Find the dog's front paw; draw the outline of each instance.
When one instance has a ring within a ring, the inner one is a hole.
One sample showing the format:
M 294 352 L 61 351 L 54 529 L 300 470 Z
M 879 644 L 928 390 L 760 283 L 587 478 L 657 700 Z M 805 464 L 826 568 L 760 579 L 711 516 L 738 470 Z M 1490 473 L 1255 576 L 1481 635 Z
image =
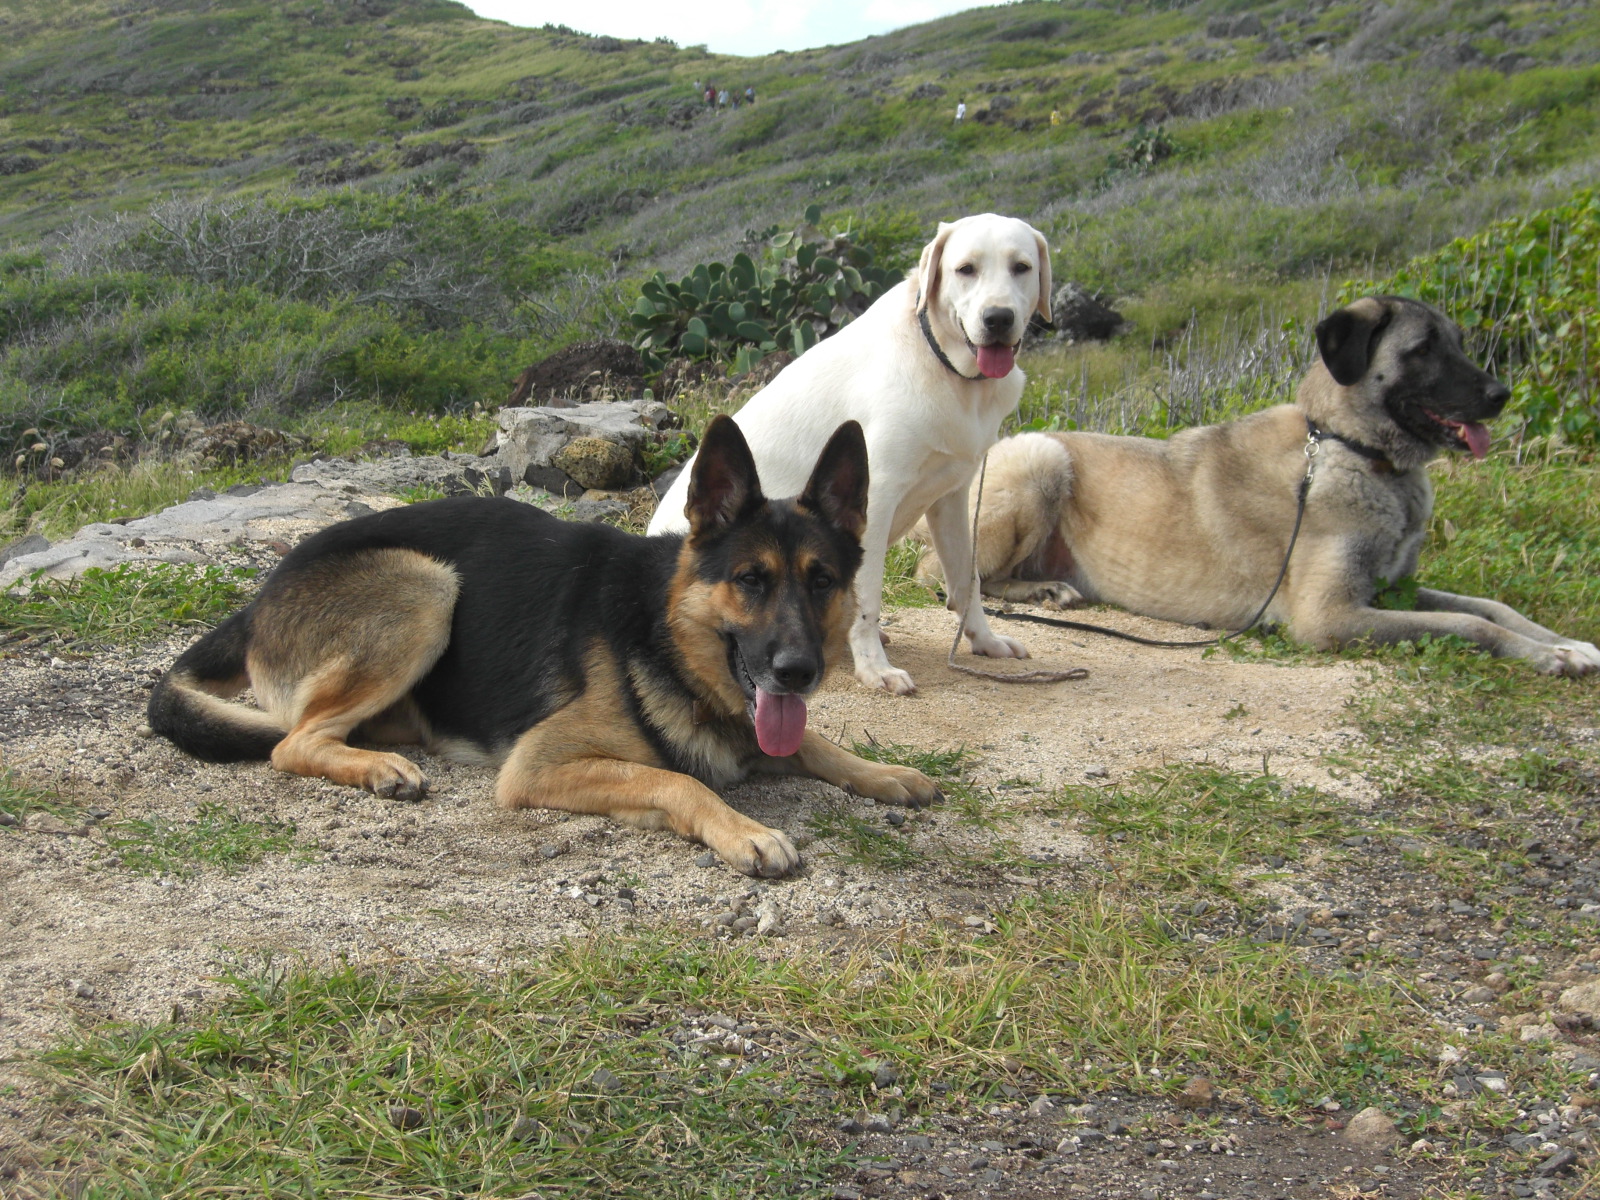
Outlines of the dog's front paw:
M 853 795 L 865 796 L 881 803 L 901 805 L 913 808 L 923 808 L 944 800 L 943 793 L 934 782 L 920 771 L 913 768 L 889 764 L 871 764 L 870 770 L 857 776 L 844 786 L 844 790 Z
M 408 759 L 400 755 L 384 752 L 374 752 L 363 786 L 378 796 L 403 801 L 417 801 L 427 792 L 428 783 L 421 770 Z
M 776 878 L 788 875 L 801 864 L 801 855 L 784 832 L 745 819 L 737 829 L 730 829 L 706 838 L 707 843 L 732 867 L 744 874 L 764 878 Z
M 915 692 L 916 687 L 910 675 L 905 671 L 891 667 L 878 667 L 869 665 L 856 667 L 855 673 L 858 680 L 869 687 L 883 689 L 894 695 L 907 695 Z
M 1021 643 L 1011 638 L 990 633 L 986 635 L 971 635 L 972 653 L 979 655 L 1000 658 L 1015 658 L 1024 659 L 1031 656 Z

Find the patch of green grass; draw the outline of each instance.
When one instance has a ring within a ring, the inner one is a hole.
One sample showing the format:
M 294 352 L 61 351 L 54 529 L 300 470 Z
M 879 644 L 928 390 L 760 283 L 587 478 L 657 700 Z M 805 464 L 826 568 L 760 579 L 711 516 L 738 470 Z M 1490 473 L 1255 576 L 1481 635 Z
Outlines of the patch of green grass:
M 105 846 L 123 868 L 141 874 L 188 876 L 207 866 L 231 870 L 257 862 L 269 855 L 288 853 L 294 846 L 294 827 L 276 822 L 245 819 L 237 810 L 216 802 L 200 804 L 192 817 L 181 821 L 160 817 L 139 818 L 106 826 Z
M 17 488 L 0 515 L 0 540 L 34 531 L 55 541 L 91 523 L 146 516 L 186 500 L 199 486 L 221 491 L 241 482 L 283 481 L 288 475 L 287 460 L 236 467 L 200 469 L 176 461 L 149 459 L 127 469 L 109 467 L 83 476 L 52 482 L 28 482 Z
M 330 973 L 279 965 L 228 974 L 229 996 L 212 1011 L 171 1023 L 89 1029 L 48 1057 L 63 1112 L 75 1114 L 76 1132 L 52 1147 L 56 1170 L 89 1180 L 83 1196 L 151 1197 L 248 1189 L 253 1195 L 352 1194 L 377 1197 L 580 1193 L 640 1197 L 785 1195 L 820 1183 L 839 1154 L 827 1131 L 840 1110 L 861 1104 L 868 1060 L 895 1062 L 910 1103 L 924 1115 L 965 1108 L 1009 1082 L 1029 1091 L 1171 1086 L 1147 1073 L 1151 1066 L 1203 1061 L 1222 1083 L 1277 1107 L 1329 1093 L 1351 1104 L 1385 1096 L 1418 1050 L 1405 1033 L 1383 1038 L 1370 1031 L 1405 1028 L 1384 988 L 1310 975 L 1283 946 L 1190 944 L 1094 895 L 1033 898 L 998 918 L 999 932 L 981 937 L 932 925 L 917 943 L 865 951 L 842 961 L 808 950 L 769 960 L 690 935 L 615 936 L 563 946 L 492 974 L 344 968 Z M 743 1057 L 674 1040 L 687 1012 L 727 1012 L 756 1027 Z M 1381 1077 L 1370 1066 L 1380 1052 L 1392 1063 Z
M 48 580 L 37 572 L 0 596 L 0 631 L 32 638 L 53 638 L 70 647 L 103 646 L 148 640 L 174 627 L 215 625 L 251 596 L 256 572 L 251 568 L 158 563 L 144 564 L 123 563 L 109 568 L 91 568 L 72 580 Z
M 833 803 L 808 817 L 808 827 L 814 835 L 833 844 L 829 854 L 846 862 L 872 866 L 886 871 L 904 871 L 924 863 L 927 856 L 911 839 L 916 826 L 909 821 L 898 831 L 864 819 L 845 805 Z
M 1341 806 L 1332 798 L 1266 773 L 1245 775 L 1206 765 L 1185 764 L 1139 771 L 1106 788 L 1075 784 L 1060 790 L 1057 801 L 1065 811 L 1080 816 L 1085 831 L 1109 839 L 1108 866 L 1132 892 L 1199 892 L 1238 898 L 1237 870 L 1272 856 L 1296 858 L 1308 842 L 1327 840 L 1341 828 Z
M 15 824 L 0 826 L 0 831 L 12 829 L 32 812 L 46 812 L 65 819 L 76 818 L 81 812 L 80 806 L 64 800 L 53 789 L 22 781 L 12 770 L 0 770 L 0 812 L 10 817 Z

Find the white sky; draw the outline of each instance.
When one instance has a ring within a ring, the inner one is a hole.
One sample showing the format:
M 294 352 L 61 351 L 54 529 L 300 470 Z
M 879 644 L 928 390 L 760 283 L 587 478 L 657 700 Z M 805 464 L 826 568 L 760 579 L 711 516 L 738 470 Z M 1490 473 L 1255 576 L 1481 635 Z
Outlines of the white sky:
M 551 22 L 589 33 L 650 40 L 663 35 L 683 46 L 705 43 L 712 52 L 749 56 L 847 43 L 973 7 L 973 0 L 698 0 L 611 0 L 591 6 L 545 0 L 465 0 L 479 16 L 533 28 Z

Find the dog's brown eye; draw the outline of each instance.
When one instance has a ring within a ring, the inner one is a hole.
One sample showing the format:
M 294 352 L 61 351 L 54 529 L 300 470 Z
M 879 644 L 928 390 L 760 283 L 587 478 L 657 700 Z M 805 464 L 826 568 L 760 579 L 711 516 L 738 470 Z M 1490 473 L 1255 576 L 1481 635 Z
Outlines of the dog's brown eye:
M 824 592 L 831 589 L 836 582 L 833 576 L 825 571 L 819 571 L 812 576 L 811 585 L 816 592 Z
M 1013 274 L 1018 275 L 1029 273 L 1032 269 L 1032 264 L 1025 262 L 1018 262 L 1013 265 L 1012 270 Z
M 761 590 L 764 586 L 765 580 L 763 575 L 755 571 L 747 571 L 736 576 L 736 582 L 745 587 L 752 590 Z
M 956 268 L 956 273 L 965 276 L 972 276 L 976 274 L 977 270 L 974 264 L 968 263 L 963 263 Z

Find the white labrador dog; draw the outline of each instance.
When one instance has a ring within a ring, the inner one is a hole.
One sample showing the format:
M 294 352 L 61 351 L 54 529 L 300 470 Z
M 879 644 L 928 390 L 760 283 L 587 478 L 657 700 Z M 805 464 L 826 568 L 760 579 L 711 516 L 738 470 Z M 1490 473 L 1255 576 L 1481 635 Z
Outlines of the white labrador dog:
M 1028 657 L 1021 643 L 990 631 L 976 580 L 968 512 L 969 486 L 1003 419 L 1019 404 L 1026 377 L 1015 366 L 1016 351 L 1032 313 L 1050 319 L 1051 271 L 1046 239 L 1025 221 L 984 213 L 941 224 L 911 277 L 882 296 L 862 316 L 797 359 L 734 415 L 755 456 L 764 491 L 773 496 L 797 495 L 828 436 L 845 420 L 858 420 L 867 436 L 871 477 L 862 564 L 855 583 L 858 611 L 850 636 L 856 677 L 864 683 L 902 695 L 915 690 L 910 674 L 890 665 L 879 633 L 886 550 L 925 515 L 949 591 L 948 608 L 965 614 L 965 631 L 974 653 L 998 657 Z M 690 470 L 687 465 L 663 499 L 648 529 L 651 534 L 687 530 L 684 514 Z

